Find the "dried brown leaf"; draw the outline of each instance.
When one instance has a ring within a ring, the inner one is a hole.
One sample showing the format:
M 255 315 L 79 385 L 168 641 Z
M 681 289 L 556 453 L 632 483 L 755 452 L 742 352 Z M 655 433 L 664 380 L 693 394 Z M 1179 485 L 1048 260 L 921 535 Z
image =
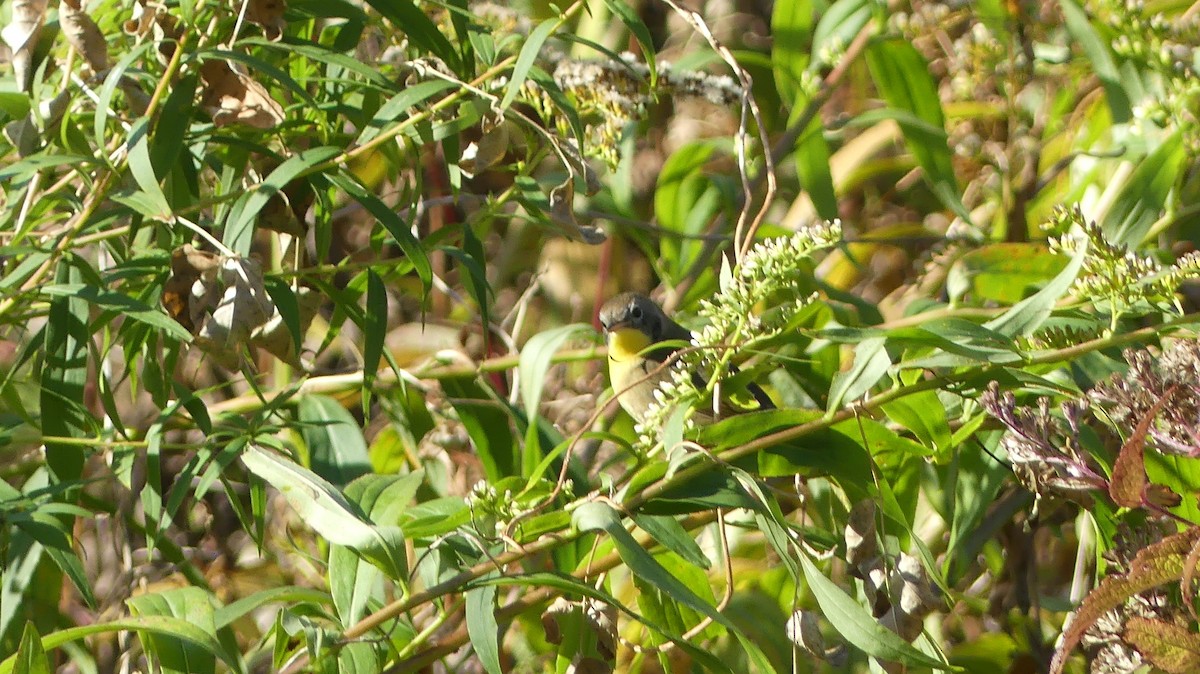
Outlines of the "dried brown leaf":
M 1147 661 L 1156 667 L 1170 674 L 1191 674 L 1200 670 L 1200 635 L 1184 626 L 1159 620 L 1135 616 L 1126 621 L 1124 634 L 1127 641 L 1138 650 Z
M 216 304 L 216 288 L 217 271 L 220 266 L 220 257 L 214 253 L 198 250 L 188 243 L 172 252 L 171 268 L 172 274 L 167 280 L 160 300 L 168 314 L 194 335 L 203 323 L 207 315 Z
M 246 20 L 261 27 L 265 37 L 272 41 L 278 41 L 282 39 L 282 32 L 287 27 L 283 16 L 287 6 L 285 0 L 248 0 L 245 16 Z
M 98 26 L 82 8 L 80 0 L 61 0 L 59 7 L 59 20 L 65 38 L 83 57 L 94 72 L 98 73 L 107 67 L 108 59 L 107 43 Z
M 876 509 L 874 501 L 867 499 L 863 499 L 854 505 L 850 512 L 844 532 L 846 543 L 846 560 L 852 565 L 857 567 L 878 555 L 878 543 L 876 531 Z
M 160 3 L 150 3 L 142 0 L 134 5 L 131 19 L 125 21 L 122 27 L 125 34 L 143 39 L 149 39 L 156 43 L 158 60 L 165 65 L 173 57 L 177 42 L 182 33 L 177 21 Z
M 276 313 L 275 305 L 265 289 L 261 267 L 256 260 L 249 258 L 222 258 L 218 276 L 221 291 L 220 297 L 209 318 L 197 333 L 197 342 L 219 349 L 236 349 L 241 345 L 247 343 L 253 331 L 268 322 Z
M 551 210 L 550 214 L 553 221 L 562 227 L 565 234 L 571 239 L 591 244 L 599 244 L 608 239 L 604 231 L 594 226 L 580 224 L 574 214 L 574 185 L 572 177 L 568 177 L 566 181 L 552 189 L 549 195 L 549 199 Z
M 33 64 L 33 53 L 43 26 L 47 4 L 46 0 L 13 0 L 10 6 L 11 20 L 0 32 L 0 36 L 12 51 L 11 60 L 16 80 L 21 90 L 26 92 L 30 90 Z
M 233 124 L 242 124 L 265 130 L 273 128 L 284 120 L 283 108 L 269 94 L 265 87 L 248 76 L 237 71 L 227 62 L 220 60 L 208 60 L 200 68 L 205 93 L 200 104 L 212 117 L 214 123 L 217 127 Z
M 508 153 L 510 142 L 509 130 L 513 123 L 506 121 L 484 132 L 478 141 L 471 142 L 463 152 L 459 164 L 461 170 L 469 177 L 473 177 L 497 164 Z
M 1147 480 L 1144 464 L 1143 450 L 1150 428 L 1158 414 L 1176 389 L 1172 386 L 1142 417 L 1129 438 L 1124 444 L 1114 465 L 1109 490 L 1111 497 L 1117 505 L 1132 508 L 1144 505 Z
M 32 111 L 24 118 L 10 122 L 4 126 L 3 135 L 17 148 L 19 156 L 26 157 L 41 148 L 41 139 L 45 131 L 55 128 L 66 111 L 71 98 L 69 90 L 63 90 L 51 100 L 43 100 L 38 107 L 38 116 L 34 115 Z

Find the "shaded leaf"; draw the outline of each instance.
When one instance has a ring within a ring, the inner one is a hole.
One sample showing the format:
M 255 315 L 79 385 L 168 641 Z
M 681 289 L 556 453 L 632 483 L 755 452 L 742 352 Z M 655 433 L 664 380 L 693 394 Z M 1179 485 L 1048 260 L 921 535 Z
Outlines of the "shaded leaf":
M 82 298 L 67 296 L 51 300 L 42 349 L 46 359 L 40 378 L 41 432 L 46 437 L 79 438 L 90 436 L 93 421 L 85 405 L 85 387 L 88 375 L 88 353 L 91 337 L 88 325 L 88 305 Z M 46 461 L 54 480 L 61 483 L 77 480 L 82 476 L 84 453 L 80 446 L 68 443 L 47 441 L 45 445 Z M 83 279 L 77 265 L 68 263 L 57 266 L 56 282 L 62 284 L 77 284 Z
M 14 674 L 51 674 L 50 664 L 42 645 L 41 638 L 33 622 L 29 620 L 26 624 L 15 658 Z
M 345 486 L 355 479 L 372 471 L 370 459 L 361 428 L 350 413 L 337 400 L 321 395 L 306 395 L 299 398 L 297 409 L 297 419 L 302 425 L 300 430 L 309 454 L 310 465 L 316 474 L 338 486 Z
M 802 568 L 810 589 L 826 619 L 832 624 L 837 633 L 857 648 L 874 657 L 911 666 L 923 666 L 938 670 L 956 670 L 951 665 L 940 662 L 919 651 L 895 633 L 884 627 L 861 605 L 819 571 L 806 553 L 800 552 L 799 557 Z
M 53 649 L 68 643 L 94 635 L 116 632 L 128 632 L 149 633 L 183 641 L 199 647 L 205 652 L 223 658 L 225 663 L 235 672 L 243 671 L 236 659 L 226 655 L 223 648 L 212 635 L 186 620 L 170 616 L 152 615 L 144 615 L 58 630 L 42 638 L 42 648 Z M 14 671 L 16 656 L 14 655 L 0 663 L 0 674 L 9 674 Z
M 501 674 L 502 669 L 499 657 L 499 627 L 495 614 L 495 601 L 497 588 L 493 585 L 483 585 L 467 590 L 465 597 L 467 628 L 471 643 L 477 656 L 489 674 Z M 498 574 L 492 573 L 490 578 Z
M 1108 41 L 1102 38 L 1091 24 L 1082 8 L 1073 0 L 1059 0 L 1068 33 L 1083 50 L 1090 62 L 1093 71 L 1104 86 L 1106 97 L 1114 122 L 1121 123 L 1129 121 L 1132 116 L 1131 101 L 1122 81 L 1122 77 L 1111 54 Z

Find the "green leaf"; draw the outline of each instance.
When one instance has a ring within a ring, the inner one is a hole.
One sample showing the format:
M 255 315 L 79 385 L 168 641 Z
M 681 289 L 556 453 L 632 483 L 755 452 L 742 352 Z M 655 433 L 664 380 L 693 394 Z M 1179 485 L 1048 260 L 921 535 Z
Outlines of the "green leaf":
M 275 304 L 292 340 L 293 353 L 300 353 L 303 338 L 300 313 L 300 308 L 296 293 L 290 285 L 279 278 L 274 276 L 264 277 L 264 286 L 271 299 Z
M 1088 246 L 1081 240 L 1078 250 L 1064 269 L 1040 291 L 1013 306 L 1000 316 L 985 323 L 984 327 L 1010 337 L 1026 336 L 1032 333 L 1046 321 L 1058 301 L 1069 291 L 1080 271 L 1087 256 Z
M 615 607 L 638 622 L 668 637 L 697 663 L 712 672 L 731 672 L 729 666 L 710 652 L 696 647 L 684 640 L 679 635 L 668 630 L 667 626 L 657 624 L 621 603 L 617 598 L 600 589 L 579 581 L 575 577 L 551 573 L 539 572 L 520 575 L 509 575 L 490 577 L 479 582 L 500 586 L 512 586 L 526 588 L 551 588 L 571 596 L 580 596 L 592 599 Z
M 649 29 L 635 10 L 624 0 L 605 0 L 606 5 L 612 13 L 618 17 L 625 25 L 638 43 L 643 55 L 643 61 L 649 70 L 651 87 L 657 82 L 657 57 L 654 46 L 654 40 Z
M 1189 156 L 1181 133 L 1177 132 L 1163 140 L 1161 144 L 1137 166 L 1121 189 L 1101 224 L 1106 239 L 1112 244 L 1132 248 L 1138 248 L 1153 224 L 1161 215 L 1187 161 Z
M 149 139 L 149 153 L 153 176 L 167 176 L 179 159 L 183 149 L 189 127 L 193 120 L 195 92 L 199 79 L 198 72 L 192 72 L 173 83 L 156 120 L 153 134 Z
M 330 160 L 342 153 L 341 147 L 321 146 L 302 151 L 286 160 L 271 172 L 262 183 L 244 192 L 231 207 L 226 219 L 222 243 L 236 253 L 243 256 L 249 255 L 251 242 L 259 213 L 272 197 L 283 190 L 287 184 L 307 174 L 315 166 Z
M 347 486 L 344 494 L 367 514 L 368 519 L 386 538 L 392 554 L 387 565 L 371 564 L 353 555 L 350 548 L 337 545 L 331 546 L 329 576 L 331 592 L 342 624 L 347 627 L 357 622 L 365 615 L 368 601 L 373 598 L 382 598 L 382 571 L 400 583 L 408 583 L 407 557 L 404 553 L 405 532 L 398 526 L 405 517 L 411 502 L 424 477 L 423 471 L 407 475 L 365 475 Z
M 520 474 L 518 437 L 512 428 L 512 413 L 506 402 L 491 394 L 471 378 L 453 378 L 442 380 L 442 386 L 465 428 L 483 467 L 485 475 L 489 481 L 495 482 L 505 477 Z
M 800 109 L 805 103 L 797 100 L 801 78 L 809 63 L 812 32 L 814 25 L 814 8 L 811 0 L 777 0 L 772 11 L 771 20 L 771 34 L 773 38 L 771 53 L 772 68 L 777 89 L 784 103 Z
M 708 569 L 712 566 L 710 561 L 693 539 L 674 517 L 649 515 L 644 513 L 634 513 L 632 517 L 637 525 L 653 537 L 655 541 L 676 554 L 682 559 L 702 569 Z
M 730 630 L 737 638 L 745 651 L 759 671 L 772 672 L 773 668 L 759 647 L 748 640 L 732 622 L 712 605 L 704 601 L 678 579 L 669 573 L 648 553 L 637 542 L 621 524 L 618 514 L 610 505 L 592 500 L 578 508 L 573 515 L 573 523 L 581 531 L 603 531 L 610 536 L 623 562 L 629 567 L 630 571 L 644 581 L 651 583 L 672 599 L 708 617 Z
M 367 269 L 366 307 L 363 330 L 364 335 L 363 364 L 364 373 L 363 404 L 364 416 L 369 409 L 371 389 L 376 378 L 380 362 L 382 358 L 387 329 L 388 299 L 386 288 L 382 280 L 374 270 Z
M 1080 46 L 1091 63 L 1091 70 L 1101 82 L 1105 90 L 1106 98 L 1114 123 L 1120 124 L 1129 121 L 1132 116 L 1131 101 L 1122 81 L 1122 77 L 1110 52 L 1109 42 L 1101 37 L 1091 24 L 1082 8 L 1072 0 L 1059 0 L 1067 31 L 1076 43 Z
M 164 332 L 171 338 L 184 342 L 191 342 L 192 336 L 185 328 L 158 309 L 120 292 L 105 290 L 93 286 L 80 283 L 57 283 L 40 288 L 41 292 L 52 297 L 71 297 L 97 306 Z
M 88 375 L 88 348 L 92 340 L 88 324 L 88 304 L 78 297 L 58 297 L 51 301 L 44 335 L 43 350 L 45 360 L 40 379 L 41 431 L 47 437 L 82 438 L 90 436 L 93 422 L 85 404 L 85 387 Z M 48 440 L 45 444 L 46 462 L 54 481 L 59 483 L 77 480 L 82 476 L 84 453 L 81 446 Z M 62 262 L 57 269 L 56 282 L 62 284 L 79 283 L 83 278 L 76 264 Z
M 493 585 L 481 585 L 467 591 L 465 597 L 465 608 L 467 628 L 471 643 L 479 660 L 489 674 L 499 674 L 503 672 L 499 657 L 499 627 L 495 615 L 495 602 L 497 587 Z M 499 575 L 494 572 L 485 578 Z
M 842 589 L 822 574 L 804 551 L 798 551 L 800 562 L 810 590 L 826 618 L 841 637 L 867 654 L 882 660 L 896 662 L 910 666 L 922 666 L 938 670 L 957 671 L 954 667 L 934 659 L 918 650 L 882 625 Z
M 364 520 L 357 507 L 350 503 L 342 493 L 318 475 L 275 453 L 251 444 L 240 458 L 249 471 L 280 491 L 306 524 L 330 542 L 351 547 L 385 567 L 397 576 L 401 575 L 393 547 L 393 541 L 385 533 Z
M 172 210 L 160 185 L 150 155 L 149 132 L 150 118 L 143 117 L 135 121 L 129 132 L 126 144 L 128 148 L 128 160 L 130 171 L 135 181 L 148 198 L 155 212 L 153 217 L 164 220 L 171 218 Z
M 42 645 L 41 638 L 33 622 L 29 620 L 26 624 L 15 658 L 13 674 L 51 674 L 50 664 Z
M 886 349 L 886 339 L 873 337 L 862 341 L 854 351 L 854 361 L 850 369 L 835 376 L 831 386 L 827 410 L 830 414 L 841 408 L 843 401 L 855 401 L 864 395 L 885 376 L 892 363 Z
M 29 536 L 43 546 L 45 552 L 71 581 L 89 607 L 97 607 L 97 602 L 80 559 L 73 548 L 67 531 L 65 531 L 63 522 L 47 513 L 48 508 L 42 507 L 40 512 L 35 512 L 26 517 L 12 517 L 11 521 L 17 530 Z
M 792 154 L 803 189 L 809 196 L 818 215 L 826 219 L 835 219 L 838 215 L 838 203 L 830 166 L 831 154 L 829 144 L 826 139 L 820 115 L 816 115 L 802 134 L 798 137 Z M 797 100 L 792 117 L 798 117 L 807 105 L 807 100 Z
M 835 0 L 822 14 L 813 33 L 811 53 L 817 55 L 830 52 L 835 53 L 842 53 L 871 18 L 875 6 L 871 0 Z M 836 65 L 831 63 L 826 65 Z
M 374 598 L 383 598 L 383 572 L 367 560 L 361 557 L 350 547 L 335 544 L 330 546 L 327 574 L 330 592 L 338 619 L 344 630 L 358 622 L 366 615 L 368 602 Z
M 1064 257 L 1051 252 L 1044 243 L 993 243 L 969 251 L 955 259 L 946 276 L 946 290 L 951 302 L 958 302 L 969 293 L 975 302 L 994 301 L 1007 305 L 1011 305 L 1027 297 L 1029 293 L 1051 279 L 1064 268 L 1066 261 Z
M 434 96 L 455 86 L 453 82 L 440 79 L 435 79 L 406 87 L 383 104 L 376 112 L 370 122 L 363 130 L 355 142 L 356 145 L 362 145 L 371 141 L 389 124 L 418 104 Z
M 42 638 L 42 648 L 51 649 L 94 635 L 116 632 L 135 631 L 139 633 L 148 633 L 187 642 L 201 648 L 204 652 L 218 656 L 235 672 L 244 671 L 237 660 L 226 654 L 213 635 L 186 620 L 168 616 L 144 615 L 59 630 Z M 15 654 L 0 663 L 0 674 L 9 674 L 14 671 L 16 660 Z
M 500 109 L 507 109 L 515 99 L 527 79 L 529 72 L 548 37 L 561 22 L 558 18 L 551 18 L 543 21 L 531 31 L 522 48 L 515 63 L 503 97 L 500 103 Z
M 297 409 L 297 418 L 301 425 L 300 431 L 308 450 L 310 465 L 315 473 L 335 485 L 344 486 L 360 476 L 371 472 L 370 459 L 361 428 L 347 410 L 337 400 L 321 395 L 306 395 L 299 398 Z
M 518 368 L 522 401 L 528 417 L 532 419 L 538 416 L 538 409 L 543 388 L 545 376 L 550 367 L 554 355 L 566 341 L 580 334 L 594 334 L 592 327 L 587 324 L 577 323 L 540 332 L 529 339 L 521 350 Z
M 126 602 L 133 617 L 159 616 L 179 619 L 216 641 L 216 627 L 214 616 L 216 599 L 204 590 L 194 587 L 182 587 L 133 597 Z M 223 649 L 213 650 L 179 634 L 166 635 L 152 632 L 142 635 L 142 642 L 148 653 L 165 671 L 187 674 L 210 674 L 216 671 L 216 656 L 220 655 L 228 662 L 236 659 L 222 655 Z M 240 665 L 234 670 L 241 671 Z
M 337 674 L 379 674 L 382 670 L 381 664 L 376 644 L 366 641 L 358 641 L 345 644 L 337 651 Z
M 907 429 L 922 443 L 934 449 L 940 454 L 951 448 L 951 433 L 945 408 L 935 391 L 921 391 L 901 398 L 884 405 L 883 410 L 889 419 Z
M 930 127 L 930 132 L 911 125 L 901 125 L 907 145 L 921 167 L 939 199 L 958 216 L 970 223 L 970 214 L 962 202 L 954 169 L 952 153 L 947 143 L 945 120 L 936 83 L 923 57 L 910 42 L 895 39 L 872 42 L 865 55 L 876 87 L 892 107 L 909 112 Z
M 763 449 L 754 456 L 754 467 L 763 477 L 822 474 L 832 475 L 854 501 L 867 497 L 872 480 L 870 452 L 894 448 L 899 438 L 877 422 L 863 418 L 861 431 L 857 420 L 850 420 L 826 429 L 818 430 L 786 443 Z M 820 420 L 825 416 L 819 410 L 781 409 L 737 415 L 701 429 L 697 440 L 717 453 L 740 446 L 760 437 Z M 864 447 L 860 436 L 865 431 L 869 447 Z M 909 443 L 917 454 L 921 449 L 919 445 Z
M 224 628 L 253 611 L 267 604 L 278 603 L 286 603 L 293 607 L 305 604 L 326 605 L 331 600 L 328 594 L 314 589 L 295 586 L 278 586 L 259 591 L 217 609 L 214 613 L 214 623 L 217 629 Z

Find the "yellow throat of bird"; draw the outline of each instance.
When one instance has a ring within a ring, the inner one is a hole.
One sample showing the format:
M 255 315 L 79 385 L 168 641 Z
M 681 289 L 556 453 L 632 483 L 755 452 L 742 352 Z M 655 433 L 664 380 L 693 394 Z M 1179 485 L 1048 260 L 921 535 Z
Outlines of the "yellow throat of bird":
M 608 354 L 610 359 L 618 361 L 631 360 L 635 358 L 651 344 L 650 337 L 643 332 L 633 328 L 620 328 L 610 332 L 608 336 Z

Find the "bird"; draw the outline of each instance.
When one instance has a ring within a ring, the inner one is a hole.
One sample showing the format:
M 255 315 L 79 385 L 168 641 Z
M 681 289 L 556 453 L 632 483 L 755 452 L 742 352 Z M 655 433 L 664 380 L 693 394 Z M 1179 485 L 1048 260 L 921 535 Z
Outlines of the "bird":
M 655 400 L 654 393 L 662 382 L 671 379 L 670 366 L 663 364 L 682 347 L 671 342 L 691 342 L 692 332 L 674 321 L 650 297 L 634 292 L 626 292 L 614 296 L 603 304 L 599 312 L 599 320 L 607 336 L 610 381 L 621 405 L 637 423 L 646 423 L 648 410 Z M 752 381 L 746 387 L 761 409 L 772 409 L 774 405 L 764 390 Z M 746 411 L 723 399 L 720 406 L 720 416 Z M 698 411 L 694 417 L 699 423 L 713 422 L 712 414 Z M 700 390 L 706 389 L 706 381 L 697 373 L 693 373 L 693 381 Z

